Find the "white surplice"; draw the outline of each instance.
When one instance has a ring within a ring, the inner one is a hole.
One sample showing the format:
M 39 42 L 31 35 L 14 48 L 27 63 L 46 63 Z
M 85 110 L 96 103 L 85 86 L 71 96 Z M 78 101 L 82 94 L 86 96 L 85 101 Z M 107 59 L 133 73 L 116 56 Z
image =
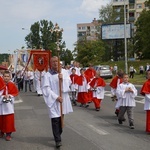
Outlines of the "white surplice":
M 116 104 L 116 108 L 119 108 L 121 106 L 129 106 L 134 107 L 136 106 L 135 99 L 136 95 L 137 97 L 137 90 L 133 84 L 129 83 L 123 83 L 119 84 L 116 90 L 116 93 L 118 100 Z M 133 90 L 133 94 L 132 92 L 125 92 L 126 88 L 130 88 Z
M 60 112 L 60 103 L 56 100 L 59 95 L 59 83 L 58 74 L 56 74 L 52 75 L 48 72 L 43 75 L 45 76 L 42 76 L 42 89 L 43 95 L 45 102 L 47 105 L 49 109 L 49 117 L 52 118 L 60 117 L 61 113 Z M 71 81 L 70 76 L 66 70 L 62 69 L 63 78 L 62 85 L 62 95 L 63 101 L 62 106 L 63 114 L 68 114 L 69 112 L 73 112 L 73 111 L 69 95 L 68 93 L 70 90 L 69 85 L 70 87 Z

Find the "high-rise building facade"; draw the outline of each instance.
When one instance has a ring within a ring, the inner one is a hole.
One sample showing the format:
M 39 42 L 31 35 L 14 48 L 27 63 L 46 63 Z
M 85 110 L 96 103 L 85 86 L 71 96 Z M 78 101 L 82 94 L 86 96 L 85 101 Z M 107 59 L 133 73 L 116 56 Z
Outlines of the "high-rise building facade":
M 116 10 L 118 13 L 122 7 L 123 9 L 125 4 L 126 9 L 126 13 L 127 21 L 128 23 L 135 22 L 140 15 L 140 13 L 144 10 L 142 9 L 147 9 L 149 8 L 145 5 L 145 1 L 147 0 L 112 0 L 112 5 L 115 11 Z
M 77 41 L 80 40 L 84 39 L 89 40 L 97 40 L 98 38 L 99 33 L 100 35 L 100 30 L 99 28 L 101 24 L 102 23 L 98 23 L 100 22 L 94 18 L 94 20 L 90 23 L 81 23 L 77 24 Z

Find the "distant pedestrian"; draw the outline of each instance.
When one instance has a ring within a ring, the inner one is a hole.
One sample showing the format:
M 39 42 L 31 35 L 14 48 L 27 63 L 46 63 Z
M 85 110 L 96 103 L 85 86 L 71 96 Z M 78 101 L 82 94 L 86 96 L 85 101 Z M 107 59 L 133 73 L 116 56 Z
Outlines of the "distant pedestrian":
M 143 85 L 141 91 L 141 93 L 144 97 L 145 96 L 144 110 L 146 111 L 146 132 L 149 133 L 150 133 L 150 70 L 147 70 L 147 80 Z
M 145 67 L 145 71 L 146 71 L 150 70 L 150 66 L 148 62 Z
M 113 68 L 113 69 L 115 73 L 116 74 L 118 70 L 118 67 L 116 63 Z
M 18 95 L 18 90 L 16 86 L 12 81 L 11 83 L 11 75 L 9 71 L 5 71 L 4 74 L 3 79 L 4 77 L 5 87 L 0 92 L 0 138 L 4 137 L 5 132 L 6 134 L 6 138 L 5 136 L 6 141 L 10 141 L 11 140 L 11 136 L 12 132 L 14 132 L 16 131 L 15 127 L 14 110 L 14 97 Z
M 144 72 L 144 68 L 142 64 L 139 68 L 140 71 L 138 72 L 141 74 L 145 73 Z
M 132 64 L 129 68 L 130 77 L 129 75 L 130 78 L 134 78 L 134 74 L 135 72 L 133 65 Z
M 131 129 L 134 129 L 134 120 L 133 109 L 136 105 L 134 97 L 137 96 L 137 91 L 134 85 L 130 83 L 129 82 L 129 76 L 126 74 L 124 74 L 123 77 L 123 81 L 122 83 L 118 85 L 116 92 L 116 94 L 118 98 L 118 103 L 120 107 L 119 115 L 118 116 L 118 120 L 119 124 L 122 124 L 122 120 L 123 122 L 125 112 L 127 111 L 128 121 L 129 119 L 129 125 Z

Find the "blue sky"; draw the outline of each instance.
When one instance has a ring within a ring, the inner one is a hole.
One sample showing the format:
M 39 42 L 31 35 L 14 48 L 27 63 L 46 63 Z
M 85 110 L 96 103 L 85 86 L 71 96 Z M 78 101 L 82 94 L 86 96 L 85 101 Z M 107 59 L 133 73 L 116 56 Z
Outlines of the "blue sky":
M 73 50 L 73 45 L 76 41 L 77 37 L 77 29 L 76 25 L 79 23 L 87 23 L 92 22 L 93 18 L 99 19 L 99 10 L 103 4 L 104 7 L 111 0 L 0 0 L 0 23 L 1 21 L 0 30 L 0 53 L 13 53 L 14 50 L 19 49 L 23 46 L 27 47 L 24 40 L 25 36 L 29 33 L 30 26 L 36 22 L 44 19 L 50 21 L 54 23 L 58 23 L 59 27 L 64 29 L 63 35 L 63 39 L 66 43 L 66 48 Z M 22 30 L 22 28 L 24 28 L 27 30 Z

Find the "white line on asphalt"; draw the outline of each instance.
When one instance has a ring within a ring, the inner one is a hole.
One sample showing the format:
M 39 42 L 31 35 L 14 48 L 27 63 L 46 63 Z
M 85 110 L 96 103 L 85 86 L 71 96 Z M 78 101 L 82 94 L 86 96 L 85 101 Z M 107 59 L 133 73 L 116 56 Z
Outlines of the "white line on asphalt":
M 20 103 L 23 102 L 23 101 L 20 96 L 21 95 L 18 95 L 14 102 L 14 104 Z
M 102 129 L 98 129 L 93 126 L 94 125 L 88 124 L 87 125 L 87 126 L 97 133 L 101 135 L 106 135 L 110 134 L 106 131 Z
M 23 102 L 23 100 L 21 99 L 17 100 L 15 100 L 14 103 L 15 104 Z
M 135 100 L 138 104 L 139 103 L 144 104 L 145 98 L 142 96 L 136 96 L 136 98 L 135 99 L 137 98 L 141 100 Z M 110 91 L 105 91 L 105 96 L 111 97 L 112 95 Z

